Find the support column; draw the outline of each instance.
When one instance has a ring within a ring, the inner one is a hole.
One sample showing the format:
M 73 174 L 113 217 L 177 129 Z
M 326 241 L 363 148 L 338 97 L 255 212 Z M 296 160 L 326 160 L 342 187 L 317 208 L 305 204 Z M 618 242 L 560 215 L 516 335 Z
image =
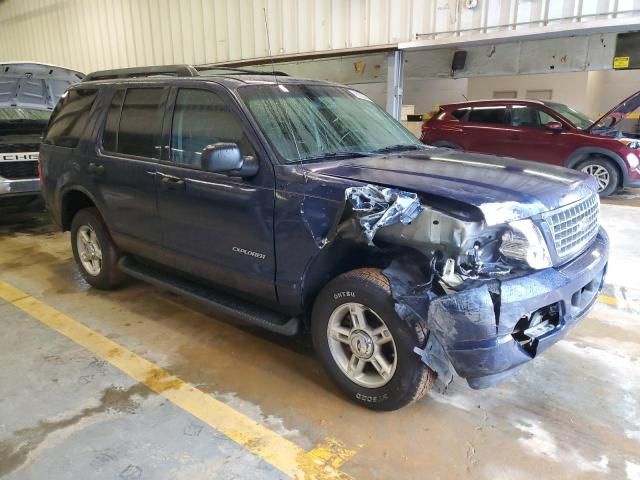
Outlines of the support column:
M 404 54 L 403 56 L 403 51 L 397 50 L 389 55 L 387 69 L 387 96 L 386 109 L 388 113 L 398 120 L 400 120 L 403 91 Z

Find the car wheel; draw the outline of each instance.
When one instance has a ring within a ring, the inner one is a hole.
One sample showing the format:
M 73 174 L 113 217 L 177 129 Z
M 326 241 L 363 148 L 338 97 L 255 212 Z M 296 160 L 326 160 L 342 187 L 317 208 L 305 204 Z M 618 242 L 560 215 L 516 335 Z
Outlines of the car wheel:
M 597 157 L 592 157 L 580 163 L 577 167 L 578 170 L 590 175 L 596 179 L 598 186 L 598 194 L 602 197 L 606 197 L 612 194 L 619 186 L 619 173 L 617 167 L 610 161 L 606 159 Z
M 83 276 L 89 284 L 96 288 L 107 290 L 117 287 L 123 281 L 123 276 L 117 265 L 120 255 L 108 232 L 107 228 L 100 214 L 96 208 L 88 208 L 79 211 L 74 217 L 71 226 L 71 241 L 74 258 Z
M 396 410 L 421 398 L 429 391 L 437 375 L 423 363 L 418 355 L 413 351 L 415 347 L 423 347 L 426 341 L 426 327 L 422 324 L 410 325 L 397 316 L 388 280 L 379 269 L 359 269 L 342 274 L 329 283 L 319 294 L 315 301 L 312 316 L 312 333 L 314 346 L 326 370 L 338 386 L 353 400 L 375 410 Z

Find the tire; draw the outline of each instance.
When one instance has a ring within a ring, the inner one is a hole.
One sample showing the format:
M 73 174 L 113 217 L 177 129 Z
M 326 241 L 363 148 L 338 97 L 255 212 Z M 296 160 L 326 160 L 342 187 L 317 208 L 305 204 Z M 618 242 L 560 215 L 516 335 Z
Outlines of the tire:
M 600 157 L 589 157 L 589 158 L 579 163 L 575 169 L 594 176 L 598 182 L 598 194 L 602 197 L 606 197 L 610 195 L 620 187 L 620 175 L 617 167 L 608 159 Z
M 108 230 L 97 208 L 87 208 L 77 212 L 72 221 L 71 230 L 71 243 L 74 258 L 84 279 L 93 287 L 103 290 L 112 290 L 122 283 L 124 276 L 117 266 L 118 261 L 121 255 L 109 235 Z M 81 240 L 80 236 L 87 238 L 82 232 L 89 235 L 91 245 Z M 101 257 L 98 268 L 95 261 Z
M 421 398 L 430 390 L 437 374 L 427 367 L 414 351 L 414 347 L 425 347 L 427 328 L 419 323 L 411 327 L 396 314 L 388 280 L 379 269 L 366 268 L 351 271 L 337 277 L 324 287 L 314 302 L 311 327 L 314 347 L 330 377 L 352 400 L 371 409 L 387 411 L 396 410 Z M 348 374 L 349 365 L 355 368 L 356 372 Z M 386 371 L 386 379 L 379 371 Z M 373 333 L 367 341 L 368 331 Z

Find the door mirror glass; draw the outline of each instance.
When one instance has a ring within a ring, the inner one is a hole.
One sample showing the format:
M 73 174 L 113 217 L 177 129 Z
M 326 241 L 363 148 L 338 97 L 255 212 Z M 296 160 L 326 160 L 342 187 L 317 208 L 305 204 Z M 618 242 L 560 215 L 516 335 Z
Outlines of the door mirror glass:
M 545 126 L 545 128 L 549 130 L 558 132 L 563 130 L 563 126 L 561 122 L 556 121 L 548 122 Z
M 224 173 L 235 176 L 246 177 L 254 176 L 257 172 L 258 168 L 258 164 L 254 156 L 243 156 L 238 145 L 234 143 L 221 143 L 223 142 L 209 145 L 203 149 L 201 156 L 202 162 L 202 168 L 207 171 L 219 173 Z
M 207 146 L 203 149 L 201 157 L 203 169 L 212 172 L 227 172 L 240 169 L 243 163 L 243 159 L 238 145 L 234 143 L 216 143 Z

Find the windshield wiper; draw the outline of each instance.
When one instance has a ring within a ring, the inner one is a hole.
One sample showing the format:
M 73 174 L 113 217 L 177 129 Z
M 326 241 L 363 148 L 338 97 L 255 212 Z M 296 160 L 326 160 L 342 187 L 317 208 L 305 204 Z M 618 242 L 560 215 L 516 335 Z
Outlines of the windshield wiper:
M 301 162 L 310 161 L 331 159 L 336 158 L 352 158 L 367 157 L 375 154 L 369 152 L 351 151 L 340 151 L 338 152 L 329 152 L 311 155 L 304 157 L 299 160 Z
M 424 148 L 423 146 L 414 144 L 395 144 L 397 145 L 392 145 L 385 147 L 380 148 L 373 151 L 375 153 L 385 153 L 398 151 L 419 150 L 423 150 Z

